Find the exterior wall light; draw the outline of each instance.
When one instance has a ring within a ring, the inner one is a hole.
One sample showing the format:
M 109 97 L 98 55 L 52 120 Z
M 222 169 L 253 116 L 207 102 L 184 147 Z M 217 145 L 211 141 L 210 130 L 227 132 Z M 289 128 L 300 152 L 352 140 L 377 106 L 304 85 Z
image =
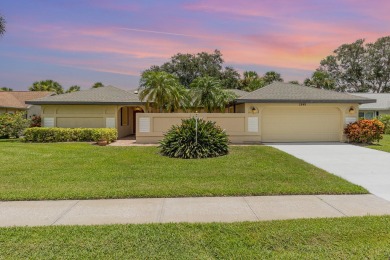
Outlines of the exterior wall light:
M 349 110 L 349 114 L 354 114 L 355 112 L 355 111 L 354 107 L 351 106 Z
M 252 114 L 258 113 L 259 112 L 257 108 L 253 106 L 249 108 L 251 109 L 249 110 L 253 113 Z

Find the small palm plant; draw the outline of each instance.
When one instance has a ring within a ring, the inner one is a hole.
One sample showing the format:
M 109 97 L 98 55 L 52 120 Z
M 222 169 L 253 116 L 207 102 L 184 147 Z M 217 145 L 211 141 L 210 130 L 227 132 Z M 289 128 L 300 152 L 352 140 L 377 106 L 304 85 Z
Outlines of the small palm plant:
M 158 109 L 160 113 L 163 112 L 170 112 L 179 108 L 185 109 L 187 105 L 188 101 L 188 91 L 180 84 L 178 80 L 174 75 L 164 72 L 147 71 L 142 74 L 140 82 L 140 89 L 141 91 L 139 95 L 141 101 L 146 101 L 146 107 L 152 106 L 153 108 Z
M 233 92 L 226 90 L 221 87 L 221 81 L 212 77 L 206 76 L 204 77 L 200 77 L 194 80 L 191 84 L 190 94 L 192 98 L 194 108 L 204 108 L 206 112 L 210 113 L 217 110 L 224 111 L 225 107 L 236 98 Z
M 195 118 L 191 118 L 182 120 L 182 124 L 173 126 L 171 128 L 164 136 L 163 140 L 160 143 L 161 154 L 172 158 L 193 159 L 216 157 L 228 154 L 228 148 L 229 140 L 227 135 L 223 129 L 222 129 L 213 122 Z

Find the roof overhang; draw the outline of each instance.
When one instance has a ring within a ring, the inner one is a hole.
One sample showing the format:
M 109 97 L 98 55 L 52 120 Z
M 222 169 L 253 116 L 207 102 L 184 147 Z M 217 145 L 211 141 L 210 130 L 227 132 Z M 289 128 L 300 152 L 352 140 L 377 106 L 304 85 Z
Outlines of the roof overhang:
M 296 100 L 276 99 L 261 99 L 263 100 L 255 99 L 235 99 L 236 103 L 240 104 L 241 103 L 350 103 L 348 104 L 355 103 L 362 104 L 371 103 L 375 103 L 376 101 L 375 99 L 371 99 L 353 100 L 328 100 L 324 99 L 320 100 L 306 100 L 304 99 L 300 100 Z
M 5 106 L 0 106 L 0 108 L 13 109 L 26 110 L 29 108 L 27 107 L 19 107 Z
M 147 103 L 145 102 L 99 102 L 79 101 L 33 101 L 27 101 L 24 103 L 28 104 L 37 105 L 143 105 Z

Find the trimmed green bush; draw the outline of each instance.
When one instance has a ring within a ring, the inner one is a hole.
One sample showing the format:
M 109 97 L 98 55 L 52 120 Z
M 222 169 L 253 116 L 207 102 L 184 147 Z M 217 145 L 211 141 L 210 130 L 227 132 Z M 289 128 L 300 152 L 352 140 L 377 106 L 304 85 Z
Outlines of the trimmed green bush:
M 228 154 L 228 146 L 229 140 L 227 134 L 218 126 L 213 122 L 200 119 L 197 120 L 198 130 L 196 135 L 196 119 L 194 118 L 182 120 L 182 124 L 173 126 L 171 128 L 164 136 L 163 140 L 160 143 L 161 154 L 173 158 L 192 159 L 207 158 L 221 156 Z
M 386 115 L 382 115 L 378 118 L 384 125 L 384 133 L 386 134 L 390 134 L 390 114 L 384 114 Z
M 31 128 L 27 128 L 24 133 L 24 140 L 27 142 L 78 142 L 93 141 L 106 140 L 109 142 L 116 141 L 118 134 L 117 129 L 113 128 L 54 128 L 36 127 Z
M 29 122 L 25 117 L 25 112 L 17 112 L 13 114 L 8 113 L 0 114 L 0 138 L 18 138 L 22 133 L 25 128 L 29 126 Z

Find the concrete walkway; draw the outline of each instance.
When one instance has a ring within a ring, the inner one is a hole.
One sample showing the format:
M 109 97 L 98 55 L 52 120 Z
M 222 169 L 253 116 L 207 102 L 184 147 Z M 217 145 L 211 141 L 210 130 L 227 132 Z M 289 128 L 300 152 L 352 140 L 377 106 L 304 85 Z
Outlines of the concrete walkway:
M 117 140 L 108 145 L 109 146 L 158 146 L 158 144 L 140 144 L 136 143 L 136 140 L 135 135 L 130 135 L 125 137 L 124 137 Z
M 246 197 L 216 197 L 182 198 L 127 199 L 93 200 L 39 201 L 0 201 L 0 226 L 39 226 L 62 225 L 83 225 L 106 224 L 183 222 L 225 222 L 271 220 L 303 218 L 355 216 L 372 215 L 390 215 L 390 202 L 372 195 L 300 195 L 296 196 L 268 196 Z
M 367 189 L 370 193 L 390 201 L 390 153 L 343 143 L 310 143 L 308 144 L 268 144 L 268 145 L 288 153 L 307 162 L 345 179 L 353 183 L 361 186 Z

